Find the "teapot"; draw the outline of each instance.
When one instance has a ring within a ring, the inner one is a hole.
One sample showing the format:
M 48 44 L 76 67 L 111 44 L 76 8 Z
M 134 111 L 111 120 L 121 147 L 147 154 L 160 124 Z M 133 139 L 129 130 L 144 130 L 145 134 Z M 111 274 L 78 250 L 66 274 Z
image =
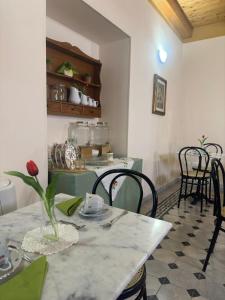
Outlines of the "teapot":
M 80 104 L 81 102 L 81 92 L 76 88 L 72 86 L 70 88 L 70 92 L 69 101 L 74 104 Z

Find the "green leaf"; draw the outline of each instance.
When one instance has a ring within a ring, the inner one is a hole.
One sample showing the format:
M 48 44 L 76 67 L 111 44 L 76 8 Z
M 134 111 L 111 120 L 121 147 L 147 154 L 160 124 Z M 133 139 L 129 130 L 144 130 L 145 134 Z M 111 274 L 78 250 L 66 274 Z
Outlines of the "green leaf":
M 35 179 L 33 177 L 24 175 L 23 173 L 15 171 L 7 171 L 9 172 L 5 172 L 5 174 L 13 176 L 18 177 L 24 181 L 24 183 L 28 184 L 30 186 L 38 193 L 41 198 L 42 198 L 43 194 L 43 190 L 39 183 L 37 183 Z
M 53 175 L 51 182 L 48 186 L 46 190 L 46 199 L 48 200 L 50 207 L 54 204 L 54 198 L 56 191 L 56 184 L 58 180 L 59 175 Z

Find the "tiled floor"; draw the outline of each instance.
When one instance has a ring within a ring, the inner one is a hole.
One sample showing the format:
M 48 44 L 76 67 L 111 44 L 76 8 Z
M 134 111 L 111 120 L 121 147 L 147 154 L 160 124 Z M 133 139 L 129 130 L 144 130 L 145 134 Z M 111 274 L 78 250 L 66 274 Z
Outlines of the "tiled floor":
M 203 261 L 206 256 L 206 252 L 209 245 L 209 240 L 212 236 L 212 232 L 214 228 L 214 219 L 212 212 L 213 206 L 204 207 L 204 211 L 201 215 L 199 205 L 194 206 L 190 204 L 191 199 L 185 201 L 182 200 L 179 210 L 176 205 L 166 214 L 161 218 L 174 224 L 173 227 L 166 238 L 162 241 L 160 245 L 146 263 L 147 273 L 147 288 L 148 300 L 184 300 L 189 299 L 202 300 L 206 299 L 215 300 L 225 300 L 225 234 L 221 231 L 214 251 L 212 255 L 206 273 L 202 272 Z

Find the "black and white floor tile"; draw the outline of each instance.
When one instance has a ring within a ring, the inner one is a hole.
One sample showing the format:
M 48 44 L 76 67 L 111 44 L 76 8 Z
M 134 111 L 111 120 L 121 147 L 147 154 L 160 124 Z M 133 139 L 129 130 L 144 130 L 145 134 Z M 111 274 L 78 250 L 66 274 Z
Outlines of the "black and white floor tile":
M 148 300 L 184 300 L 188 299 L 201 300 L 225 300 L 225 234 L 221 231 L 214 252 L 212 255 L 206 273 L 202 272 L 203 263 L 207 252 L 214 227 L 213 207 L 210 205 L 204 207 L 204 211 L 201 215 L 199 205 L 191 205 L 191 199 L 186 201 L 182 201 L 179 210 L 176 204 L 161 218 L 174 224 L 173 228 L 152 255 L 146 263 L 147 275 L 147 288 Z

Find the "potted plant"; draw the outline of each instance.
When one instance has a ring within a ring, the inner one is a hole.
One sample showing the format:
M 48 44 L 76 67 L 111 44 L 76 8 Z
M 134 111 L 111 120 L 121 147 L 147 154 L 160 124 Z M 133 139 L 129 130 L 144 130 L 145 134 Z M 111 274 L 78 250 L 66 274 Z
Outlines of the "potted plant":
M 67 76 L 72 77 L 75 75 L 78 75 L 79 73 L 73 66 L 70 62 L 63 62 L 65 63 L 61 64 L 57 71 L 57 73 L 62 74 Z
M 205 143 L 208 138 L 207 136 L 203 134 L 201 138 L 199 139 L 198 140 L 200 144 L 201 149 L 203 147 Z

